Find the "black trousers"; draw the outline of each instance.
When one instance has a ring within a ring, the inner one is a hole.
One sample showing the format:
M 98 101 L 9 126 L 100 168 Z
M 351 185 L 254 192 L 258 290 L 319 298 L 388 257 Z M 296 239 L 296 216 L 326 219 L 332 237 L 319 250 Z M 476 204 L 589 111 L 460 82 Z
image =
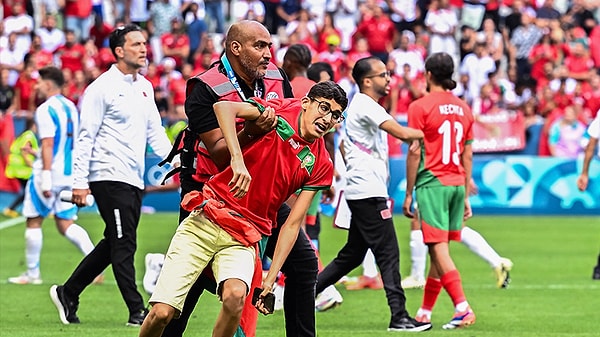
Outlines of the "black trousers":
M 26 179 L 21 179 L 19 178 L 18 180 L 21 187 L 19 194 L 15 200 L 8 207 L 8 209 L 15 210 L 19 205 L 23 203 L 25 195 L 25 190 L 28 180 Z
M 305 232 L 301 230 L 295 243 L 286 261 L 282 267 L 282 271 L 285 275 L 284 312 L 287 337 L 311 337 L 316 336 L 314 303 L 315 293 L 315 286 L 318 269 L 318 264 L 316 255 Z M 180 318 L 171 320 L 164 330 L 161 337 L 182 337 L 188 321 L 200 296 L 205 289 L 214 292 L 216 282 L 201 275 L 190 290 L 186 298 Z M 279 233 L 280 228 L 288 217 L 291 208 L 284 204 L 280 209 L 277 216 L 278 227 L 273 229 L 272 234 L 267 243 L 265 254 L 272 258 Z M 182 196 L 193 190 L 201 190 L 202 184 L 196 183 L 182 173 L 181 178 L 181 192 Z M 190 214 L 186 210 L 180 209 L 180 222 Z
M 316 293 L 318 294 L 357 267 L 362 263 L 368 248 L 372 250 L 381 273 L 388 304 L 391 311 L 392 321 L 408 316 L 405 307 L 406 298 L 400 283 L 399 260 L 399 248 L 392 218 L 387 206 L 386 199 L 381 197 L 358 200 L 348 200 L 348 205 L 352 213 L 351 221 L 346 244 L 338 253 L 337 257 L 331 262 L 319 273 L 317 282 Z
M 142 190 L 125 183 L 108 181 L 90 183 L 90 188 L 94 196 L 101 215 L 105 223 L 104 237 L 96 246 L 80 263 L 64 285 L 64 289 L 69 297 L 78 298 L 85 288 L 103 271 L 111 264 L 118 287 L 130 313 L 138 312 L 145 308 L 144 301 L 136 286 L 135 277 L 134 256 L 137 247 L 136 232 L 140 217 L 142 194 Z

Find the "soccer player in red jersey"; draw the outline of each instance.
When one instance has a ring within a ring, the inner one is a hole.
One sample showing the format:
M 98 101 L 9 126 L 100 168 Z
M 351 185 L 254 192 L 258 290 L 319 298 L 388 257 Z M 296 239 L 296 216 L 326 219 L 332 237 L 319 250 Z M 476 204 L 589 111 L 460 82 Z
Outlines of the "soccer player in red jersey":
M 333 166 L 322 137 L 337 123 L 343 121 L 347 100 L 345 92 L 332 81 L 316 84 L 303 99 L 275 99 L 267 101 L 254 97 L 249 103 L 222 101 L 214 104 L 214 109 L 231 157 L 231 165 L 206 182 L 202 191 L 193 191 L 184 198 L 181 206 L 193 212 L 179 226 L 172 240 L 160 275 L 150 302 L 153 306 L 142 326 L 139 336 L 159 336 L 167 323 L 181 312 L 187 292 L 210 261 L 218 287 L 217 291 L 223 304 L 213 331 L 213 336 L 233 336 L 239 324 L 243 306 L 252 283 L 262 278 L 259 255 L 259 244 L 271 234 L 271 230 L 276 224 L 277 211 L 287 198 L 299 189 L 301 190 L 287 220 L 282 226 L 269 273 L 262 282 L 263 296 L 272 290 L 276 277 L 296 240 L 302 221 L 317 191 L 330 188 L 333 177 Z M 274 109 L 278 117 L 277 127 L 241 150 L 236 131 L 236 117 L 254 121 L 267 109 Z M 266 313 L 261 300 L 256 307 Z
M 424 242 L 428 245 L 431 263 L 431 267 L 425 286 L 423 302 L 415 318 L 422 322 L 430 322 L 433 307 L 442 288 L 447 291 L 455 306 L 455 314 L 448 324 L 443 325 L 444 329 L 460 328 L 475 323 L 475 316 L 466 299 L 459 273 L 449 253 L 449 240 L 459 241 L 463 221 L 472 216 L 470 204 L 468 200 L 472 168 L 472 151 L 471 144 L 473 140 L 472 127 L 474 119 L 470 109 L 464 102 L 453 95 L 450 90 L 456 88 L 456 82 L 452 80 L 454 69 L 452 58 L 446 53 L 433 53 L 425 62 L 426 77 L 429 93 L 409 105 L 408 126 L 424 131 L 425 137 L 420 147 L 411 147 L 407 157 L 407 185 L 403 211 L 407 217 L 413 218 L 412 203 L 412 191 L 416 188 L 416 198 L 419 206 L 418 210 Z

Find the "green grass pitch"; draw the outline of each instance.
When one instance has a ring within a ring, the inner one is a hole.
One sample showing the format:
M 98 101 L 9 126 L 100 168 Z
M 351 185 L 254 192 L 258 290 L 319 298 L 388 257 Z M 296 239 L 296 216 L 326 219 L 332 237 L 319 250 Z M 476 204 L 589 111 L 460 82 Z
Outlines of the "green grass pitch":
M 447 295 L 442 292 L 433 313 L 433 328 L 425 336 L 522 336 L 526 337 L 541 336 L 600 336 L 600 281 L 592 281 L 591 276 L 600 246 L 600 217 L 540 217 L 476 216 L 467 223 L 481 233 L 500 254 L 513 260 L 512 282 L 509 289 L 496 289 L 493 273 L 487 264 L 459 243 L 451 243 L 452 254 L 461 274 L 466 295 L 477 316 L 477 324 L 461 331 L 442 331 L 441 326 L 452 316 L 452 305 Z M 56 231 L 53 221 L 46 220 L 44 226 L 44 242 L 41 265 L 43 285 L 8 285 L 6 279 L 24 271 L 24 223 L 3 229 L 2 223 L 8 219 L 0 217 L 0 321 L 0 337 L 58 336 L 84 336 L 88 337 L 137 336 L 140 329 L 124 327 L 128 314 L 117 288 L 110 267 L 106 272 L 106 284 L 89 286 L 82 295 L 78 314 L 82 323 L 78 325 L 62 325 L 47 292 L 51 285 L 64 282 L 82 257 L 78 251 Z M 343 336 L 386 336 L 394 334 L 386 331 L 390 316 L 383 290 L 346 291 L 343 286 L 337 286 L 344 297 L 344 304 L 330 312 L 316 313 L 318 336 L 328 337 Z M 144 270 L 143 262 L 146 252 L 165 252 L 176 225 L 176 213 L 143 215 L 138 232 L 138 248 L 136 258 L 137 277 L 140 288 Z M 201 299 L 188 326 L 186 336 L 209 336 L 220 305 L 214 295 L 206 293 Z M 331 219 L 324 216 L 321 237 L 321 254 L 324 263 L 330 262 L 345 241 L 346 231 L 331 228 Z M 396 215 L 395 220 L 401 252 L 401 270 L 403 277 L 409 273 L 409 224 L 407 219 Z M 258 337 L 284 337 L 284 320 L 282 311 L 268 317 L 260 316 L 257 332 Z M 104 226 L 99 216 L 93 213 L 82 213 L 78 222 L 88 230 L 94 242 L 99 240 Z M 414 315 L 422 299 L 422 290 L 407 290 L 407 308 Z M 357 275 L 361 272 L 359 267 L 352 275 Z

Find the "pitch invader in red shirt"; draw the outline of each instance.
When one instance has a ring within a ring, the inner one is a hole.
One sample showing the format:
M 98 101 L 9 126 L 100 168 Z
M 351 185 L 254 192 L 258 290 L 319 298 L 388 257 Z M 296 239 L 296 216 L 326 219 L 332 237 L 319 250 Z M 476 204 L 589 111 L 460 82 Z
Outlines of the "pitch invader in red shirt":
M 181 308 L 186 295 L 196 277 L 189 278 L 190 270 L 198 276 L 210 260 L 223 302 L 231 310 L 221 311 L 212 335 L 225 336 L 233 335 L 238 327 L 243 304 L 250 290 L 255 271 L 260 284 L 261 270 L 254 269 L 258 242 L 265 236 L 269 236 L 274 225 L 277 211 L 283 202 L 297 190 L 301 191 L 281 231 L 269 273 L 262 282 L 263 291 L 256 307 L 262 312 L 267 313 L 261 301 L 272 289 L 277 275 L 296 239 L 302 222 L 316 192 L 330 187 L 333 179 L 333 166 L 322 137 L 333 127 L 344 119 L 343 112 L 347 104 L 346 93 L 334 82 L 323 82 L 313 86 L 306 97 L 299 99 L 277 99 L 266 101 L 257 98 L 248 103 L 222 101 L 214 104 L 214 110 L 231 156 L 231 166 L 216 175 L 205 184 L 202 192 L 194 191 L 181 202 L 184 208 L 194 211 L 182 222 L 173 238 L 154 292 L 150 301 L 153 306 L 141 328 L 140 337 L 157 335 Z M 254 120 L 264 113 L 271 114 L 277 110 L 277 124 L 275 128 L 242 150 L 237 139 L 236 117 Z M 215 234 L 227 245 L 202 245 Z
M 471 144 L 473 140 L 472 129 L 474 118 L 468 105 L 452 94 L 451 90 L 456 87 L 456 82 L 452 80 L 454 64 L 451 56 L 444 52 L 432 54 L 425 62 L 425 73 L 429 94 L 415 101 L 409 106 L 408 121 L 409 126 L 423 131 L 425 135 L 423 142 L 417 146 L 412 145 L 407 157 L 407 185 L 403 211 L 407 217 L 413 218 L 414 214 L 411 208 L 413 204 L 412 193 L 415 188 L 420 222 L 423 234 L 423 242 L 429 246 L 431 265 L 425 288 L 422 304 L 416 315 L 415 319 L 422 322 L 430 322 L 433 308 L 443 287 L 448 293 L 455 307 L 455 313 L 449 323 L 443 325 L 443 329 L 453 329 L 467 326 L 475 323 L 475 316 L 464 294 L 460 275 L 450 255 L 449 248 L 449 240 L 459 241 L 463 222 L 472 215 L 470 204 L 468 199 L 472 172 L 472 151 Z

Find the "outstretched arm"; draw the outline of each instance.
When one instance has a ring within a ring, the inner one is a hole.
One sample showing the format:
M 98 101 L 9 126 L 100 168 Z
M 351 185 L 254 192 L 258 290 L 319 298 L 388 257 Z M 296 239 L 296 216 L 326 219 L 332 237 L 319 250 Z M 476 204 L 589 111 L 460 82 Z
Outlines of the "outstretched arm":
M 589 142 L 585 150 L 582 171 L 580 175 L 577 180 L 577 185 L 578 189 L 582 192 L 586 190 L 589 182 L 589 178 L 588 174 L 591 161 L 595 149 L 598 142 L 598 138 L 590 137 Z
M 394 120 L 390 119 L 382 123 L 379 127 L 394 137 L 402 140 L 406 142 L 410 142 L 414 140 L 419 140 L 423 139 L 424 135 L 422 131 L 420 130 L 409 127 L 404 127 Z

